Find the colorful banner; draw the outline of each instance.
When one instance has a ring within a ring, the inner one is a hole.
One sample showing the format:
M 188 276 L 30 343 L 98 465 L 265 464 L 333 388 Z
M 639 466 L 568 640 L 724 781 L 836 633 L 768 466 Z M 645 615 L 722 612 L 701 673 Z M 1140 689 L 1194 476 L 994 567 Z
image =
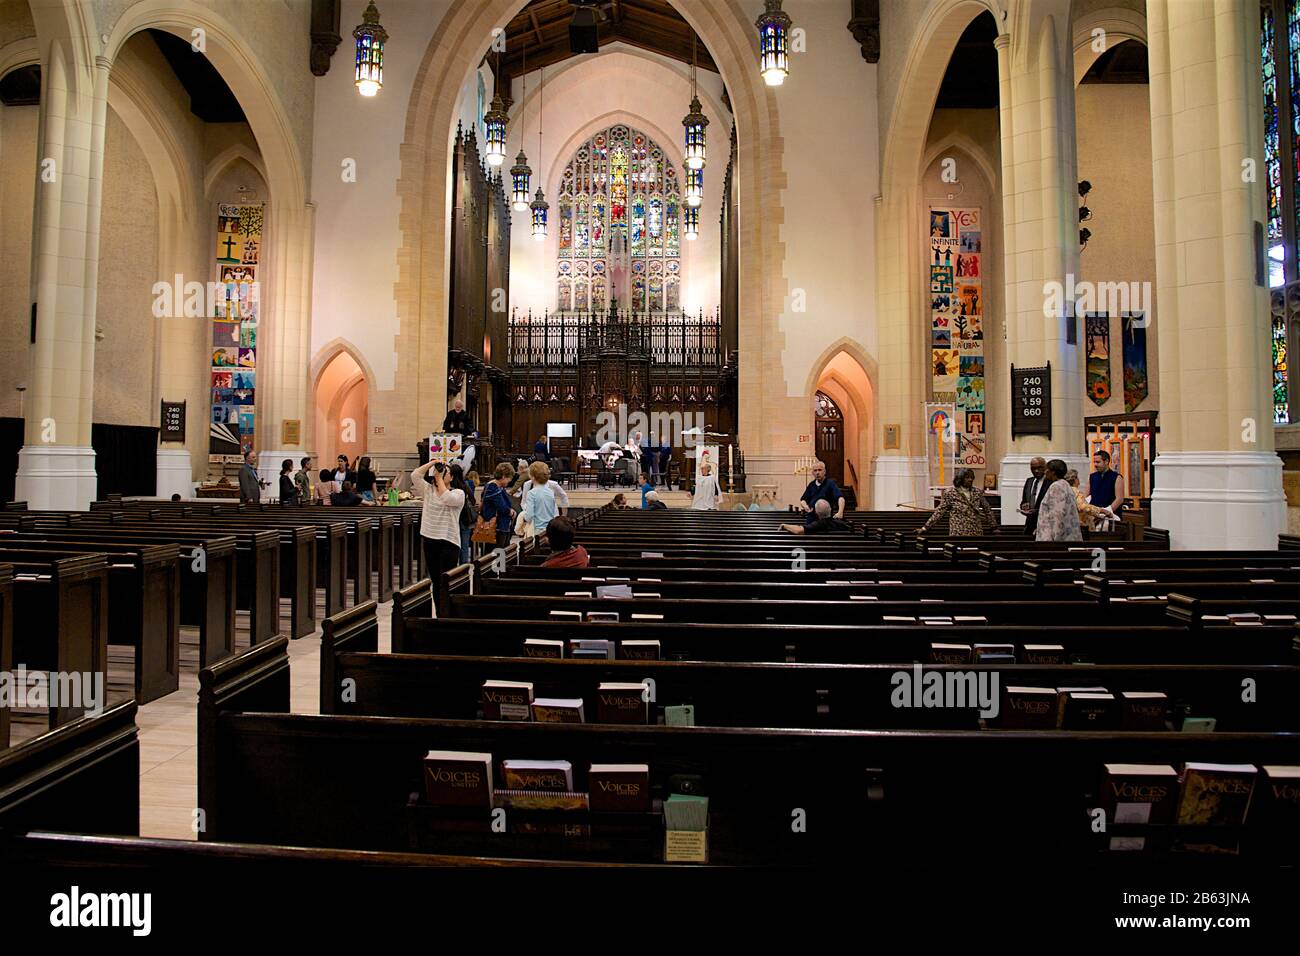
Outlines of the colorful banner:
M 928 264 L 930 279 L 930 330 L 931 396 L 933 401 L 953 406 L 952 448 L 959 464 L 979 469 L 985 468 L 985 362 L 983 335 L 982 252 L 981 209 L 932 207 L 929 211 Z
M 243 453 L 255 448 L 256 336 L 260 306 L 260 288 L 258 279 L 265 207 L 260 203 L 235 204 L 221 203 L 218 207 L 215 262 L 215 281 L 208 287 L 216 292 L 210 305 L 212 324 L 211 347 L 211 422 L 209 462 L 241 462 Z
M 1144 317 L 1139 314 L 1123 316 L 1123 367 L 1125 407 L 1125 412 L 1133 412 L 1148 395 L 1148 387 L 1146 333 L 1145 325 L 1138 325 L 1135 319 L 1140 320 Z
M 1087 392 L 1093 403 L 1099 406 L 1104 405 L 1111 395 L 1111 378 L 1109 348 L 1109 314 L 1086 314 L 1086 318 Z
M 959 464 L 958 453 L 961 434 L 955 406 L 949 403 L 925 403 L 926 444 L 929 481 L 929 487 L 942 487 L 951 484 L 955 468 Z
M 448 464 L 460 458 L 464 451 L 462 435 L 455 433 L 431 433 L 429 440 L 429 460 L 436 462 L 441 462 Z

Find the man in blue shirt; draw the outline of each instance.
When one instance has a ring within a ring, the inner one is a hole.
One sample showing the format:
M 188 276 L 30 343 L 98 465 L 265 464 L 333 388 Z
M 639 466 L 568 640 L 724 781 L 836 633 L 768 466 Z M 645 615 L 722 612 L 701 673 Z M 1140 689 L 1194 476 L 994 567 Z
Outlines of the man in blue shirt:
M 809 482 L 801 498 L 800 507 L 807 515 L 806 522 L 810 523 L 816 520 L 815 508 L 817 500 L 826 500 L 832 509 L 835 509 L 834 518 L 843 519 L 846 501 L 834 480 L 827 477 L 825 463 L 816 460 L 811 468 L 813 480 Z

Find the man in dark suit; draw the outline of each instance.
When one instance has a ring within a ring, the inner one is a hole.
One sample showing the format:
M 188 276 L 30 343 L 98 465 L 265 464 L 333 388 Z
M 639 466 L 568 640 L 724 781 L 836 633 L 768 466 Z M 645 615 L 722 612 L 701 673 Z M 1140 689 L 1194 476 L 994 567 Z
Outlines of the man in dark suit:
M 1030 460 L 1031 477 L 1027 479 L 1022 490 L 1022 499 L 1019 507 L 1020 513 L 1026 516 L 1025 525 L 1025 534 L 1033 538 L 1036 528 L 1039 502 L 1048 485 L 1045 477 L 1046 471 L 1046 461 L 1041 457 L 1036 457 Z
M 260 501 L 262 484 L 259 479 L 256 469 L 257 456 L 255 452 L 249 450 L 244 457 L 244 462 L 240 469 L 238 476 L 241 502 L 255 503 Z

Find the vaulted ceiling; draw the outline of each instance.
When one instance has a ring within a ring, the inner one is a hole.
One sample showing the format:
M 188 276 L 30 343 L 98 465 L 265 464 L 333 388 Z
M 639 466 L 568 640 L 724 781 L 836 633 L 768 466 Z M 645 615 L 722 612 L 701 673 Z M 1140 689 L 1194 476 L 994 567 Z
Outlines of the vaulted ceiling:
M 659 53 L 687 64 L 692 63 L 692 43 L 695 31 L 667 0 L 599 0 L 594 5 L 605 15 L 598 27 L 598 42 L 601 47 L 614 41 Z M 531 0 L 506 26 L 505 51 L 500 54 L 500 69 L 511 78 L 522 76 L 525 61 L 529 72 L 559 63 L 579 54 L 570 53 L 569 26 L 576 8 L 569 0 Z M 696 61 L 700 69 L 719 72 L 704 43 L 696 43 Z M 488 62 L 497 69 L 497 55 L 489 51 Z

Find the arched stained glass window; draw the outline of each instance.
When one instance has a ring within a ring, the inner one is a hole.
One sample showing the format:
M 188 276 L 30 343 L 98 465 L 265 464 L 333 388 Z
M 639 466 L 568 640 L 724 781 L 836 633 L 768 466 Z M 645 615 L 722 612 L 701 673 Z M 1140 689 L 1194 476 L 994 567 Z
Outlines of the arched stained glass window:
M 643 132 L 620 123 L 600 131 L 578 147 L 565 168 L 559 192 L 559 238 L 557 272 L 558 309 L 563 310 L 607 309 L 616 298 L 620 307 L 637 311 L 679 310 L 680 306 L 681 189 L 679 172 L 660 146 Z M 577 276 L 592 277 L 579 283 Z

